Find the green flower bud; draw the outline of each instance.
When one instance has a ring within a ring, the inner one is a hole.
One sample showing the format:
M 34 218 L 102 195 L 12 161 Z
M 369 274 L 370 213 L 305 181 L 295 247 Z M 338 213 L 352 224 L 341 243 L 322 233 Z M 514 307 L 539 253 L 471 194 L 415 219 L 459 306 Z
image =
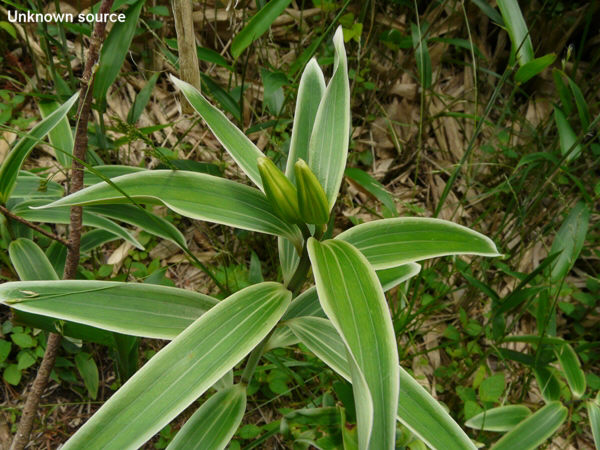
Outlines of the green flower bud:
M 278 216 L 289 223 L 300 223 L 299 208 L 298 208 L 296 188 L 279 168 L 267 157 L 260 157 L 258 160 L 258 168 L 262 181 L 265 194 Z
M 296 181 L 298 189 L 298 198 L 299 210 L 303 221 L 307 223 L 319 225 L 327 223 L 329 219 L 329 207 L 327 198 L 323 188 L 315 175 L 304 160 L 299 159 L 295 164 Z

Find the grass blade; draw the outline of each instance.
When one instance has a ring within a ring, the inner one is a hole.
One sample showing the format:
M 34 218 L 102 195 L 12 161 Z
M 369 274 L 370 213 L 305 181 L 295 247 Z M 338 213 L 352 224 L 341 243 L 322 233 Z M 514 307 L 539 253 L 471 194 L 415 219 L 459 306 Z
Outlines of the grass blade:
M 577 141 L 577 137 L 566 117 L 560 108 L 555 106 L 554 111 L 554 118 L 558 130 L 560 151 L 563 156 L 567 155 L 565 160 L 570 161 L 576 159 L 581 154 L 582 150 L 581 145 L 576 143 Z
M 124 22 L 117 21 L 112 28 L 103 44 L 96 74 L 94 78 L 93 95 L 96 101 L 101 104 L 105 104 L 108 90 L 116 79 L 127 55 L 137 27 L 141 10 L 146 0 L 138 0 L 125 13 L 126 17 Z
M 485 256 L 500 256 L 494 243 L 487 237 L 473 230 L 445 220 L 428 218 L 394 218 L 374 221 L 356 226 L 340 234 L 335 238 L 350 243 L 363 253 L 371 265 L 378 270 L 392 267 L 407 263 L 446 255 L 469 254 Z
M 62 167 L 67 169 L 71 167 L 72 159 L 70 156 L 73 152 L 74 143 L 72 131 L 69 122 L 68 117 L 64 116 L 59 122 L 48 134 L 50 142 L 52 145 L 56 158 L 62 166 Z M 40 102 L 39 107 L 43 118 L 47 117 L 61 106 L 56 102 L 52 101 L 50 102 Z
M 566 420 L 568 413 L 568 409 L 559 402 L 551 402 L 527 418 L 505 435 L 490 448 L 494 450 L 515 450 L 513 449 L 526 450 L 535 449 L 553 434 L 562 424 Z
M 249 21 L 246 25 L 234 38 L 231 45 L 231 53 L 234 59 L 237 59 L 243 51 L 268 30 L 273 22 L 285 9 L 291 2 L 291 0 L 270 0 L 266 5 L 259 10 Z
M 216 393 L 201 406 L 184 425 L 167 448 L 167 450 L 202 450 L 206 449 L 223 450 L 229 442 L 240 424 L 246 408 L 246 388 L 238 384 Z
M 310 140 L 308 164 L 325 190 L 331 211 L 334 206 L 341 183 L 346 163 L 350 133 L 350 94 L 347 61 L 344 44 L 342 27 L 339 27 L 334 36 L 333 40 L 335 52 L 334 65 L 334 73 L 326 89 L 316 114 L 315 123 Z
M 160 351 L 117 391 L 100 409 L 64 446 L 65 450 L 98 448 L 113 449 L 137 448 L 159 431 L 230 370 L 267 335 L 277 322 L 289 304 L 291 293 L 276 283 L 261 283 L 239 291 L 218 304 L 197 320 Z
M 39 141 L 45 137 L 54 127 L 58 126 L 71 108 L 77 100 L 79 95 L 77 92 L 66 102 L 60 107 L 36 125 L 31 131 L 21 138 L 12 150 L 8 154 L 0 167 L 0 203 L 5 204 L 10 197 L 22 165 L 29 153 Z
M 364 256 L 351 245 L 345 242 L 331 240 L 321 243 L 311 238 L 308 242 L 308 250 L 313 269 L 319 300 L 323 309 L 339 333 L 347 348 L 358 417 L 358 438 L 362 448 L 368 443 L 369 448 L 385 449 L 394 448 L 399 377 L 397 348 L 392 322 L 383 291 L 374 271 Z M 370 406 L 366 400 L 369 396 L 372 400 L 373 418 L 368 417 L 366 413 Z M 372 428 L 368 424 L 372 419 Z M 366 387 L 367 392 L 362 391 Z
M 156 72 L 147 82 L 137 95 L 132 106 L 128 113 L 127 120 L 128 124 L 135 124 L 138 120 L 143 112 L 150 99 L 152 92 L 160 74 Z

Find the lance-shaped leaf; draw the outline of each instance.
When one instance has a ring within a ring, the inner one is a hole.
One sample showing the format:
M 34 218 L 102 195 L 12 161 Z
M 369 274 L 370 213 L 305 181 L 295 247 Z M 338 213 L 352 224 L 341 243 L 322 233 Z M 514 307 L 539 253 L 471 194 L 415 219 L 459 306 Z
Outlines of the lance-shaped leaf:
M 300 158 L 308 161 L 308 149 L 317 111 L 325 89 L 324 75 L 314 57 L 308 63 L 301 77 L 299 86 L 289 151 L 287 159 L 285 175 L 294 183 L 295 181 L 294 163 Z M 284 238 L 278 238 L 278 247 L 283 276 L 285 281 L 291 279 L 299 261 L 299 257 L 292 243 Z
M 308 242 L 308 249 L 320 302 L 323 309 L 341 336 L 347 348 L 356 402 L 358 423 L 358 437 L 362 449 L 367 441 L 369 448 L 385 449 L 394 448 L 395 434 L 395 418 L 397 406 L 399 377 L 397 348 L 392 322 L 383 291 L 374 270 L 363 255 L 351 245 L 345 242 L 331 240 L 320 243 L 312 237 Z M 371 397 L 373 410 L 372 429 L 368 429 L 368 423 L 364 416 L 361 424 L 361 414 L 363 409 L 367 410 L 369 406 L 362 401 L 367 397 Z M 368 392 L 363 392 L 358 380 L 363 376 Z M 365 439 L 370 433 L 370 439 Z
M 58 280 L 58 277 L 52 265 L 42 250 L 31 240 L 23 238 L 18 238 L 10 243 L 9 248 L 9 254 L 12 264 L 20 279 L 25 281 L 30 280 Z
M 579 359 L 575 351 L 570 344 L 566 343 L 554 347 L 554 351 L 561 366 L 565 377 L 573 394 L 577 398 L 581 398 L 585 391 L 586 387 L 586 380 L 584 372 L 581 368 Z
M 64 190 L 62 186 L 56 182 L 39 177 L 31 173 L 24 171 L 20 171 L 15 184 L 14 189 L 11 194 L 11 201 L 14 201 L 18 199 L 26 200 L 38 198 L 43 198 L 49 201 L 62 197 Z
M 546 402 L 550 402 L 559 400 L 561 395 L 561 385 L 553 369 L 548 366 L 540 366 L 534 369 L 534 374 L 543 397 Z
M 534 59 L 534 51 L 530 35 L 517 0 L 498 0 L 497 4 L 500 10 L 507 31 L 513 46 L 511 50 L 515 55 L 520 65 L 524 65 Z
M 257 186 L 262 189 L 262 181 L 257 166 L 257 159 L 265 155 L 248 138 L 244 133 L 232 123 L 229 120 L 220 110 L 216 108 L 207 101 L 198 90 L 191 85 L 171 75 L 171 80 L 181 91 L 189 102 L 204 120 L 215 136 L 234 160 L 252 181 Z
M 36 222 L 70 224 L 70 208 L 67 206 L 49 209 L 30 209 L 36 208 L 45 203 L 45 201 L 35 200 L 19 203 L 16 207 L 12 209 L 13 213 L 32 222 Z M 129 231 L 106 218 L 88 211 L 84 210 L 82 218 L 83 225 L 98 228 L 112 233 L 131 243 L 137 248 L 143 250 L 144 247 Z
M 573 266 L 583 248 L 589 224 L 590 212 L 588 206 L 583 202 L 578 202 L 571 210 L 556 235 L 553 241 L 550 254 L 561 252 L 557 259 L 553 263 L 550 276 L 553 283 L 557 284 L 566 276 Z
M 96 205 L 85 208 L 87 210 L 109 218 L 124 222 L 141 228 L 146 232 L 174 242 L 184 249 L 186 245 L 184 236 L 178 229 L 165 219 L 142 209 L 134 205 Z
M 152 204 L 163 204 L 181 215 L 195 219 L 213 222 L 253 231 L 285 236 L 295 241 L 302 238 L 297 226 L 287 224 L 276 215 L 268 201 L 260 191 L 226 179 L 196 172 L 157 170 L 124 175 L 110 180 L 117 186 L 138 202 Z M 84 189 L 45 206 L 48 207 L 96 204 L 129 203 L 128 199 L 112 186 L 104 182 Z
M 10 151 L 0 167 L 0 203 L 5 204 L 11 194 L 21 167 L 29 153 L 39 141 L 45 137 L 51 130 L 59 124 L 77 100 L 79 94 L 76 93 L 60 107 L 40 122 L 28 133 L 18 141 L 14 148 Z
M 105 178 L 111 179 L 120 176 L 135 173 L 148 171 L 146 169 L 132 166 L 118 165 L 102 165 L 98 166 L 94 166 L 90 169 L 84 169 L 84 185 L 87 186 L 92 185 L 106 181 Z
M 340 25 L 335 34 L 333 40 L 335 53 L 334 60 L 334 73 L 326 89 L 316 114 L 315 123 L 309 143 L 309 155 L 308 164 L 323 187 L 331 210 L 334 206 L 343 176 L 346 163 L 349 141 L 351 116 L 350 115 L 350 94 L 346 53 L 345 52 L 342 28 Z
M 242 420 L 246 407 L 246 388 L 238 384 L 217 392 L 200 407 L 184 425 L 167 448 L 167 450 L 203 450 L 208 449 L 220 450 L 224 449 L 231 439 Z
M 398 400 L 397 419 L 428 445 L 435 449 L 462 450 L 475 450 L 475 446 L 464 432 L 439 403 L 412 377 L 399 365 L 399 380 L 400 386 Z M 352 381 L 346 357 L 346 350 L 341 338 L 329 320 L 313 317 L 300 317 L 287 321 L 288 326 L 309 349 L 313 353 L 348 381 Z
M 72 131 L 69 122 L 68 117 L 64 116 L 62 119 L 54 129 L 49 132 L 49 139 L 54 151 L 56 158 L 64 168 L 70 168 L 72 163 L 71 154 L 72 156 L 74 143 Z M 49 115 L 61 106 L 55 101 L 50 101 L 48 102 L 41 102 L 39 106 L 43 118 L 50 116 Z
M 600 448 L 600 405 L 598 402 L 598 397 L 597 399 L 586 402 L 589 420 L 596 449 Z
M 231 54 L 236 60 L 244 50 L 269 29 L 271 25 L 280 14 L 282 14 L 286 7 L 290 4 L 291 0 L 271 0 L 262 7 L 249 21 L 246 25 L 234 38 L 231 44 Z
M 108 90 L 116 79 L 124 62 L 127 55 L 137 27 L 140 14 L 143 6 L 147 0 L 137 0 L 137 2 L 130 6 L 126 13 L 125 22 L 118 21 L 115 23 L 103 44 L 97 71 L 95 75 L 93 86 L 93 93 L 94 97 L 98 102 L 105 103 Z
M 31 240 L 20 238 L 9 244 L 9 253 L 11 261 L 21 280 L 25 281 L 46 280 L 58 280 L 58 277 L 52 265 L 42 250 Z M 109 346 L 114 346 L 113 333 L 77 323 L 54 320 L 45 316 L 25 312 L 13 309 L 14 321 L 18 323 L 22 323 L 36 328 L 58 333 L 68 336 Z
M 218 303 L 214 298 L 187 290 L 157 285 L 100 281 L 64 280 L 66 281 L 26 281 L 0 284 L 0 302 L 20 311 L 71 321 L 125 334 L 162 339 L 172 339 L 204 313 Z
M 297 317 L 310 316 L 326 317 L 320 305 L 316 287 L 313 286 L 305 291 L 293 300 L 283 318 L 285 320 Z M 420 269 L 420 265 L 413 263 L 409 263 L 401 266 L 376 271 L 377 276 L 384 292 L 389 290 L 419 273 Z
M 559 402 L 551 402 L 527 418 L 505 435 L 490 448 L 494 450 L 515 450 L 513 449 L 526 450 L 535 449 L 553 434 L 560 427 L 567 417 L 568 413 L 568 409 Z
M 495 244 L 487 237 L 466 227 L 445 220 L 429 218 L 394 218 L 379 220 L 355 226 L 337 236 L 336 238 L 350 243 L 364 254 L 371 265 L 377 269 L 383 269 L 407 263 L 441 256 L 461 254 L 471 254 L 485 256 L 499 256 Z
M 237 364 L 267 335 L 280 318 L 290 301 L 291 295 L 282 285 L 270 282 L 258 284 L 239 291 L 221 302 L 197 320 L 158 353 L 118 390 L 82 428 L 65 444 L 64 449 L 88 449 L 93 448 L 114 449 L 137 448 L 159 431 Z
M 474 429 L 499 432 L 505 432 L 511 430 L 526 418 L 532 414 L 527 406 L 523 405 L 507 405 L 490 409 L 480 413 L 470 418 L 464 425 Z

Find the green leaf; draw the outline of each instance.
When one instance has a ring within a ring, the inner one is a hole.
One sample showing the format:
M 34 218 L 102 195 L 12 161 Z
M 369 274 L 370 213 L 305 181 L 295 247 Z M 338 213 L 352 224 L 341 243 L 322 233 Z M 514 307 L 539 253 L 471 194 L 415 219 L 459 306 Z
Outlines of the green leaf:
M 399 365 L 399 389 L 397 419 L 432 448 L 452 450 L 475 449 L 471 441 L 441 405 Z M 351 381 L 344 343 L 330 321 L 321 318 L 309 317 L 300 317 L 287 322 L 288 326 L 311 351 L 345 379 Z
M 285 236 L 295 241 L 301 238 L 298 228 L 284 222 L 276 215 L 268 201 L 260 191 L 226 179 L 196 172 L 154 170 L 122 176 L 112 179 L 113 183 L 137 201 L 150 204 L 163 204 L 174 211 L 184 216 L 199 220 L 204 220 L 258 232 Z M 59 206 L 124 203 L 130 201 L 113 187 L 104 182 L 84 189 L 43 207 L 52 208 Z
M 552 283 L 556 283 L 560 281 L 567 275 L 574 265 L 583 247 L 589 224 L 590 212 L 586 204 L 582 202 L 578 202 L 571 210 L 554 238 L 550 254 L 561 252 L 554 262 L 552 266 L 550 278 Z
M 215 305 L 217 301 L 209 296 L 181 289 L 156 285 L 102 281 L 64 280 L 66 281 L 29 281 L 4 283 L 0 285 L 0 302 L 20 311 L 67 320 L 125 334 L 163 339 L 173 339 L 195 320 Z
M 310 139 L 308 152 L 309 156 L 308 161 L 309 166 L 316 176 L 326 193 L 330 209 L 334 206 L 342 180 L 346 162 L 349 142 L 351 117 L 350 112 L 350 94 L 346 53 L 344 47 L 342 26 L 339 26 L 333 39 L 335 53 L 334 60 L 334 73 L 324 93 L 315 117 L 315 122 Z
M 85 352 L 80 352 L 75 355 L 75 360 L 76 366 L 83 380 L 89 395 L 94 401 L 97 397 L 97 395 L 99 384 L 99 375 L 97 366 L 91 355 Z
M 535 449 L 547 439 L 554 434 L 566 419 L 568 414 L 568 409 L 559 402 L 553 402 L 548 404 L 523 421 L 504 436 L 490 448 L 494 450 L 515 450 L 513 449 L 526 450 Z
M 556 57 L 556 53 L 550 53 L 541 57 L 533 59 L 520 67 L 515 74 L 515 80 L 519 83 L 524 83 L 540 73 L 549 66 L 554 63 Z
M 570 161 L 575 159 L 580 155 L 582 150 L 581 145 L 577 143 L 577 137 L 566 117 L 560 108 L 555 106 L 554 111 L 554 117 L 559 136 L 559 144 L 562 156 L 566 155 L 566 161 Z
M 423 30 L 417 25 L 411 23 L 411 35 L 413 46 L 415 49 L 415 53 L 416 63 L 422 88 L 423 89 L 429 89 L 432 84 L 432 71 L 430 54 L 429 54 L 426 37 L 422 35 Z
M 24 333 L 11 333 L 11 338 L 15 345 L 21 348 L 28 348 L 33 347 L 37 344 L 34 338 L 28 334 Z
M 116 165 L 102 165 L 98 166 L 92 166 L 93 172 L 89 169 L 84 169 L 84 185 L 87 186 L 96 184 L 105 181 L 104 177 L 111 179 L 120 176 L 134 173 L 145 172 L 148 170 L 146 169 L 132 166 Z
M 127 120 L 128 124 L 135 124 L 138 120 L 143 112 L 150 99 L 152 92 L 160 74 L 157 72 L 151 77 L 137 95 L 132 106 L 128 113 Z
M 277 17 L 282 14 L 285 9 L 291 2 L 291 0 L 270 0 L 266 5 L 259 10 L 248 22 L 244 28 L 235 36 L 231 44 L 231 54 L 236 60 L 245 49 L 266 32 Z
M 55 270 L 43 251 L 31 240 L 20 238 L 10 243 L 9 254 L 14 267 L 22 281 L 49 280 L 58 280 Z M 62 322 L 43 316 L 13 310 L 14 320 L 32 327 L 52 332 L 59 332 L 63 335 L 111 346 L 115 342 L 111 333 L 88 326 L 70 322 Z
M 597 401 L 587 401 L 586 404 L 590 425 L 592 432 L 596 449 L 600 448 L 600 406 Z
M 374 271 L 364 256 L 347 242 L 330 240 L 320 243 L 312 237 L 308 242 L 308 249 L 320 302 L 325 312 L 342 338 L 347 348 L 356 402 L 358 422 L 358 437 L 361 448 L 373 448 L 382 449 L 393 448 L 395 437 L 395 417 L 397 408 L 399 375 L 396 341 L 392 322 L 383 291 Z M 372 417 L 367 416 L 371 405 L 365 404 L 367 396 L 372 399 Z M 363 392 L 362 379 L 364 377 L 367 392 Z
M 484 235 L 465 227 L 445 220 L 428 218 L 394 218 L 374 221 L 356 226 L 340 234 L 336 238 L 350 243 L 363 253 L 371 265 L 377 269 L 384 269 L 407 263 L 441 256 L 463 254 L 472 254 L 484 256 L 500 256 L 494 243 Z
M 123 222 L 139 227 L 146 232 L 174 242 L 182 248 L 186 248 L 187 246 L 184 235 L 178 229 L 165 219 L 159 216 L 143 210 L 139 207 L 134 205 L 97 205 L 86 208 L 86 210 Z
M 534 368 L 534 374 L 544 400 L 548 403 L 559 400 L 561 395 L 561 390 L 560 383 L 553 370 L 544 366 Z
M 2 339 L 0 339 L 0 363 L 3 363 L 8 357 L 10 353 L 12 345 L 9 341 Z
M 510 431 L 522 421 L 531 415 L 531 411 L 524 405 L 507 405 L 490 409 L 476 415 L 468 420 L 464 425 L 479 430 L 502 432 Z
M 176 87 L 180 89 L 188 101 L 200 115 L 204 120 L 215 136 L 234 160 L 252 181 L 257 186 L 262 189 L 262 182 L 258 171 L 257 162 L 258 158 L 265 155 L 247 138 L 247 136 L 232 123 L 227 118 L 222 112 L 213 106 L 191 85 L 175 77 L 171 76 L 171 80 Z
M 261 283 L 239 291 L 218 304 L 197 320 L 158 353 L 118 390 L 82 428 L 65 444 L 64 449 L 114 448 L 137 448 L 159 431 L 231 369 L 263 339 L 275 325 L 289 303 L 292 294 L 277 283 Z
M 570 344 L 566 343 L 554 347 L 554 351 L 561 366 L 564 375 L 575 398 L 580 398 L 585 393 L 586 387 L 586 380 L 584 372 L 581 368 L 579 359 L 575 351 Z
M 246 406 L 246 388 L 238 384 L 218 392 L 209 398 L 193 415 L 180 430 L 166 450 L 200 450 L 209 449 L 220 450 L 224 449 L 231 439 L 243 418 Z
M 57 159 L 63 168 L 70 168 L 72 163 L 72 158 L 69 156 L 73 154 L 74 141 L 71 128 L 69 122 L 68 117 L 64 116 L 59 122 L 48 134 L 51 145 L 52 144 L 55 155 Z M 43 118 L 47 117 L 53 112 L 57 110 L 60 106 L 57 102 L 52 101 L 50 102 L 40 102 L 39 107 Z
M 512 45 L 512 53 L 515 54 L 518 61 L 521 67 L 534 59 L 534 53 L 531 38 L 526 24 L 522 14 L 517 0 L 498 0 L 497 4 L 499 8 Z
M 319 302 L 316 287 L 313 286 L 304 291 L 293 300 L 290 306 L 284 315 L 283 319 L 285 320 L 297 317 L 310 316 L 326 317 Z M 376 271 L 377 276 L 384 292 L 389 290 L 419 273 L 420 269 L 419 265 L 415 263 L 409 263 L 396 267 Z
M 21 199 L 28 200 L 38 198 L 43 198 L 49 201 L 62 197 L 64 192 L 62 186 L 55 182 L 37 176 L 28 172 L 20 171 L 13 190 L 11 194 L 11 200 Z
M 42 139 L 55 127 L 60 124 L 62 120 L 77 100 L 79 94 L 75 93 L 71 98 L 55 111 L 36 125 L 30 132 L 23 136 L 8 154 L 0 167 L 0 203 L 5 204 L 10 197 L 16 181 L 20 168 L 30 152 L 38 143 Z
M 306 161 L 309 159 L 308 150 L 317 112 L 326 88 L 324 76 L 315 58 L 313 58 L 307 64 L 302 74 L 299 85 L 294 117 L 290 147 L 287 159 L 285 175 L 294 183 L 295 177 L 294 165 L 298 159 L 302 159 Z
M 36 222 L 70 224 L 70 208 L 67 206 L 50 209 L 31 209 L 34 208 L 45 208 L 45 201 L 35 200 L 24 202 L 17 205 L 12 211 L 15 214 L 32 222 Z M 83 225 L 102 229 L 110 232 L 129 242 L 137 248 L 143 250 L 144 247 L 129 231 L 110 220 L 88 211 L 83 210 Z M 55 202 L 65 201 L 66 197 Z
M 58 280 L 58 277 L 53 267 L 44 253 L 33 241 L 23 238 L 18 238 L 10 243 L 8 250 L 12 265 L 22 281 L 34 280 Z
M 21 379 L 21 372 L 16 364 L 10 364 L 4 369 L 3 376 L 4 380 L 8 383 L 15 386 L 19 384 Z
M 395 204 L 393 195 L 388 191 L 385 188 L 382 184 L 366 172 L 356 168 L 346 168 L 345 175 L 357 184 L 368 193 L 378 200 L 395 216 L 397 216 L 397 209 Z
M 579 87 L 571 78 L 567 76 L 568 82 L 573 95 L 580 119 L 581 124 L 584 131 L 588 130 L 591 121 L 589 109 L 586 101 Z
M 482 402 L 497 402 L 503 393 L 505 388 L 505 377 L 503 373 L 498 373 L 487 378 L 480 384 L 479 389 L 479 397 Z
M 101 104 L 105 104 L 108 90 L 116 79 L 127 55 L 137 27 L 141 10 L 146 0 L 138 0 L 125 13 L 126 17 L 124 22 L 119 21 L 115 22 L 110 32 L 103 43 L 97 71 L 95 75 L 93 89 L 93 95 L 97 102 Z

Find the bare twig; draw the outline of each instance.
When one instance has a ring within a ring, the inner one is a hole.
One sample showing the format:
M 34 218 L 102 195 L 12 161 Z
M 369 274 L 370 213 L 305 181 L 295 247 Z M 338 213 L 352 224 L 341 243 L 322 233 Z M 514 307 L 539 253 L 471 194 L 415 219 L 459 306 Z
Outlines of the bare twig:
M 106 26 L 106 22 L 96 22 L 92 36 L 83 74 L 81 79 L 80 98 L 77 117 L 78 118 L 74 143 L 71 186 L 70 193 L 83 189 L 83 167 L 80 161 L 84 161 L 88 143 L 87 128 L 91 109 L 94 66 L 98 60 L 99 50 L 103 41 Z M 47 343 L 45 353 L 26 401 L 18 429 L 11 446 L 11 450 L 22 450 L 28 442 L 40 398 L 44 390 L 53 367 L 61 341 L 61 335 L 50 332 Z M 78 206 L 71 207 L 69 237 L 69 243 L 63 279 L 74 279 L 76 274 L 80 256 L 80 246 L 82 223 L 82 208 Z M 103 0 L 99 10 L 99 14 L 109 13 L 114 0 Z
M 36 231 L 51 239 L 59 242 L 68 248 L 70 245 L 68 241 L 55 234 L 51 232 L 47 231 L 41 227 L 13 213 L 1 204 L 0 206 L 0 212 L 6 217 L 19 222 Z

